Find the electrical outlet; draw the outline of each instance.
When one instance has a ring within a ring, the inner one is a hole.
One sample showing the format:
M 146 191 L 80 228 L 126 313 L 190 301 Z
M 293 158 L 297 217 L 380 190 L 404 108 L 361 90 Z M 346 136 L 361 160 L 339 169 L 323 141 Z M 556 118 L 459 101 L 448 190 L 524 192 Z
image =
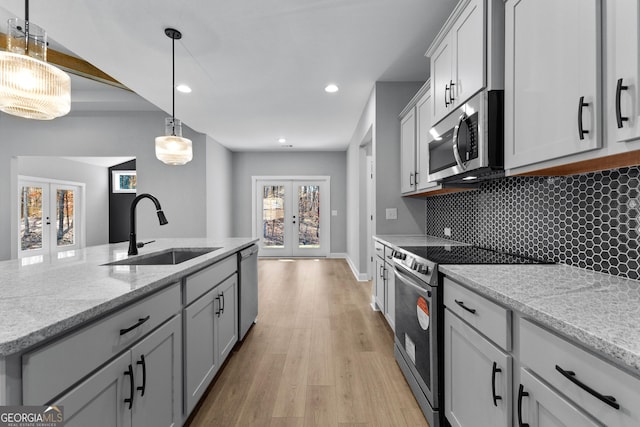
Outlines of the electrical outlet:
M 452 231 L 450 227 L 445 227 L 444 230 L 444 235 L 448 237 L 451 237 L 452 233 Z

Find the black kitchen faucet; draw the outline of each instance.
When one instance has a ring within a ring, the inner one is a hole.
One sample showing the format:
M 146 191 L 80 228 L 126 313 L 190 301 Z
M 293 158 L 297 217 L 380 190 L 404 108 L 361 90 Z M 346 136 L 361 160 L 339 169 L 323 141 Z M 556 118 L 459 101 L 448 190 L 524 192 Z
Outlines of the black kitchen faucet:
M 131 204 L 130 209 L 130 229 L 129 244 L 128 255 L 138 255 L 138 245 L 136 241 L 136 207 L 139 201 L 144 198 L 148 198 L 152 200 L 155 205 L 160 225 L 166 225 L 168 222 L 163 212 L 160 204 L 157 198 L 152 195 L 147 193 L 144 193 L 139 195 L 135 198 Z

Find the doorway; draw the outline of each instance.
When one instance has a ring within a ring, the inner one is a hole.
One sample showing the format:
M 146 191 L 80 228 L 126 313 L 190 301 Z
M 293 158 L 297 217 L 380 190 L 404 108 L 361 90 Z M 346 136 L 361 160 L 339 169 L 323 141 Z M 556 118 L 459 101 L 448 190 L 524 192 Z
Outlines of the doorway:
M 254 183 L 254 236 L 259 237 L 260 256 L 273 257 L 325 257 L 329 255 L 330 241 L 330 177 L 253 177 Z
M 82 207 L 82 202 L 85 184 L 19 176 L 19 182 L 17 207 L 18 211 L 18 257 L 47 255 L 61 251 L 78 249 L 84 246 L 83 226 L 84 222 L 84 215 Z

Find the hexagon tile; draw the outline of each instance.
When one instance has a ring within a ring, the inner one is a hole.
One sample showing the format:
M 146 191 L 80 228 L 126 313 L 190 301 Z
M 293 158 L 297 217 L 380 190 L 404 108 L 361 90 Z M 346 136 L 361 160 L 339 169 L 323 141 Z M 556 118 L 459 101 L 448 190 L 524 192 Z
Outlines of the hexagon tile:
M 477 190 L 430 197 L 426 199 L 427 234 L 444 238 L 444 226 L 452 229 L 452 239 L 490 248 L 553 261 L 635 279 L 640 279 L 639 237 L 640 233 L 640 166 L 564 177 L 509 177 L 482 183 Z

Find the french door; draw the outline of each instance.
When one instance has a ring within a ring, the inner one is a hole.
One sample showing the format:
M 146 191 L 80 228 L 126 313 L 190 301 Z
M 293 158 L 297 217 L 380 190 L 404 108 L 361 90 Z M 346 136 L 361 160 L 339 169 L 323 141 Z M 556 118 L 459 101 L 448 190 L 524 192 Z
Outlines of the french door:
M 328 256 L 329 252 L 329 179 L 270 179 L 266 178 L 255 180 L 256 218 L 255 235 L 260 238 L 259 246 L 261 256 L 275 257 L 315 257 Z
M 65 250 L 72 250 L 81 247 L 80 242 L 81 202 L 80 204 L 81 190 L 80 185 L 75 185 L 56 182 L 20 178 L 18 193 L 18 257 L 44 255 Z

